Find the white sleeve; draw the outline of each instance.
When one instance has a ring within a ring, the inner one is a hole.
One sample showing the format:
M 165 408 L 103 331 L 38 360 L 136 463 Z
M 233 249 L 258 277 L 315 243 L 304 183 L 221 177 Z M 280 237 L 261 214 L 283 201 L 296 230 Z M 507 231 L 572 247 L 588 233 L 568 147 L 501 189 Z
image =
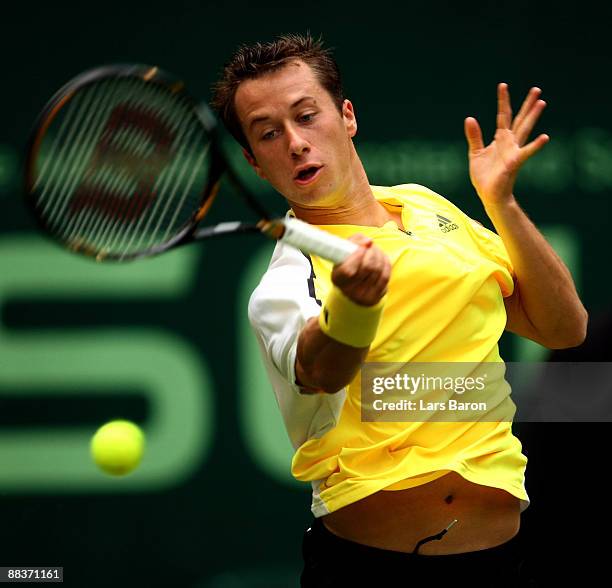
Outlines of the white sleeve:
M 301 252 L 278 241 L 268 269 L 261 281 L 250 297 L 248 309 L 249 320 L 267 358 L 287 383 L 296 388 L 295 363 L 298 336 L 307 321 L 321 312 L 321 302 L 315 298 L 314 283 L 314 272 L 310 259 Z

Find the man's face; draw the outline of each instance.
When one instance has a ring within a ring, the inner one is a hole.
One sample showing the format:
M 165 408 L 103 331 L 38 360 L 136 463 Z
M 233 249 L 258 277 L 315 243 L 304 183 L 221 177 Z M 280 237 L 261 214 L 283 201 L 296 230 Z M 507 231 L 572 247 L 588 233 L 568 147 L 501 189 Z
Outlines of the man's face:
M 339 202 L 351 187 L 353 148 L 351 138 L 355 135 L 357 127 L 351 103 L 345 99 L 341 114 L 329 94 L 320 84 L 311 68 L 302 61 L 296 61 L 259 78 L 242 82 L 235 96 L 236 111 L 254 156 L 245 153 L 258 175 L 266 180 L 292 203 L 309 208 L 330 207 Z

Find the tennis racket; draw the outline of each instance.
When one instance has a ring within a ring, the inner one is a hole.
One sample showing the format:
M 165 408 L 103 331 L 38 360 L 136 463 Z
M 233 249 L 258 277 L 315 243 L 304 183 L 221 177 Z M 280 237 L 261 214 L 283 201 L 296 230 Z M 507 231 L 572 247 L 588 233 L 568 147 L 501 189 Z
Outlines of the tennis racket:
M 98 261 L 122 261 L 151 256 L 193 241 L 220 235 L 258 232 L 338 264 L 358 248 L 354 243 L 328 234 L 294 218 L 273 218 L 242 184 L 228 163 L 220 147 L 216 119 L 205 104 L 199 104 L 186 93 L 183 83 L 154 67 L 142 65 L 112 65 L 89 70 L 71 80 L 52 97 L 39 116 L 28 146 L 25 174 L 26 199 L 41 228 L 68 249 L 94 258 Z M 218 192 L 220 180 L 225 174 L 245 203 L 260 219 L 253 223 L 235 221 L 200 227 Z

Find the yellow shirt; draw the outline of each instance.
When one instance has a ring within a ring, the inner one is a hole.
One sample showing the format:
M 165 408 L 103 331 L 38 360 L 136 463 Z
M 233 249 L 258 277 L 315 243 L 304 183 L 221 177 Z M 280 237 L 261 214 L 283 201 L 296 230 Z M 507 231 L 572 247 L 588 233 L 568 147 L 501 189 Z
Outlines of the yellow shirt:
M 405 233 L 390 221 L 382 227 L 346 225 L 320 225 L 320 229 L 345 238 L 358 232 L 370 237 L 389 257 L 393 266 L 385 307 L 377 334 L 365 362 L 441 362 L 502 363 L 497 344 L 505 328 L 506 316 L 503 298 L 513 293 L 513 267 L 500 238 L 466 215 L 448 200 L 422 186 L 410 184 L 392 187 L 371 186 L 375 197 L 389 210 L 400 211 Z M 530 504 L 524 484 L 526 461 L 520 441 L 513 435 L 511 421 L 516 409 L 502 373 L 492 393 L 495 400 L 489 413 L 471 422 L 363 422 L 361 412 L 361 388 L 359 375 L 349 386 L 333 426 L 327 426 L 323 433 L 312 432 L 297 448 L 292 463 L 292 472 L 296 479 L 313 482 L 313 512 L 318 516 L 338 509 L 382 489 L 391 490 L 416 486 L 435 479 L 452 470 L 475 483 L 504 489 L 521 500 L 521 511 Z M 311 255 L 314 299 L 324 300 L 331 287 L 331 262 Z

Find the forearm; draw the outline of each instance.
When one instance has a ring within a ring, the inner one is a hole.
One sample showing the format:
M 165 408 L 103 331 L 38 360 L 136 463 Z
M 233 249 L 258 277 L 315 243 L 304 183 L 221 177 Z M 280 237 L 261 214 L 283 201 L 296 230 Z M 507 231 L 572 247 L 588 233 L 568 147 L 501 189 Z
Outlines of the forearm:
M 315 393 L 321 391 L 333 394 L 345 387 L 353 380 L 362 364 L 376 335 L 384 304 L 386 290 L 391 271 L 391 265 L 387 256 L 369 238 L 357 233 L 349 239 L 361 246 L 341 263 L 334 266 L 331 276 L 333 286 L 327 295 L 319 315 L 309 319 L 298 335 L 295 368 L 297 382 L 305 392 Z
M 486 207 L 486 212 L 493 223 L 507 250 L 515 270 L 522 308 L 527 318 L 538 334 L 539 342 L 550 347 L 559 347 L 576 345 L 584 340 L 588 315 L 578 296 L 572 277 L 567 267 L 512 197 L 506 204 Z
M 298 339 L 295 368 L 298 383 L 309 392 L 322 391 L 328 393 L 335 393 L 350 383 L 354 378 L 366 357 L 369 347 L 358 348 L 343 344 L 329 337 L 322 332 L 319 326 L 318 318 L 314 317 L 309 320 L 302 330 Z

